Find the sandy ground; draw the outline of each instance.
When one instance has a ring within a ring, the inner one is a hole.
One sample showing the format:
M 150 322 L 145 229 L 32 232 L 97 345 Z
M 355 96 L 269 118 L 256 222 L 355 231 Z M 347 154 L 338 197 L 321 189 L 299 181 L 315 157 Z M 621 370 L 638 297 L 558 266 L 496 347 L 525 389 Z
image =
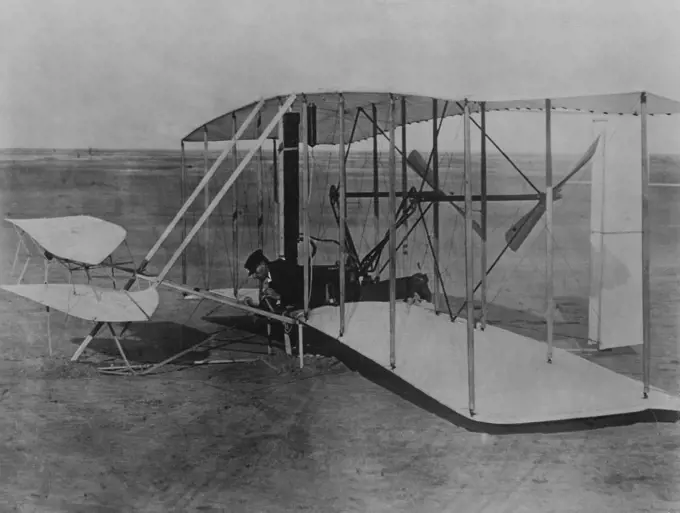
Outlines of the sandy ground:
M 45 312 L 26 301 L 3 293 L 0 303 L 0 512 L 329 511 L 482 512 L 680 511 L 680 431 L 673 424 L 647 424 L 554 434 L 492 435 L 469 432 L 380 387 L 332 358 L 310 359 L 302 371 L 282 354 L 266 359 L 266 341 L 235 328 L 223 332 L 226 339 L 255 354 L 232 352 L 236 357 L 259 356 L 268 361 L 220 366 L 169 367 L 161 374 L 145 377 L 100 376 L 95 367 L 113 361 L 114 347 L 109 339 L 96 339 L 83 363 L 71 364 L 68 358 L 90 325 L 54 312 L 51 321 L 54 355 L 48 356 Z M 129 243 L 136 258 L 149 247 L 148 225 L 165 223 L 175 204 L 166 204 L 165 211 L 150 214 L 147 209 L 161 203 L 166 193 L 121 181 L 113 186 L 107 167 L 162 167 L 165 162 L 157 157 L 112 157 L 108 160 L 83 162 L 67 156 L 58 161 L 5 161 L 1 210 L 21 217 L 87 212 L 120 222 L 130 229 Z M 151 326 L 135 326 L 125 346 L 135 361 L 156 361 L 220 328 L 199 319 L 213 307 L 202 303 L 196 311 L 171 293 L 163 293 L 161 308 Z M 653 384 L 677 391 L 677 345 L 656 353 Z M 0 231 L 2 277 L 7 283 L 16 240 L 6 222 Z M 656 314 L 675 336 L 677 304 L 669 299 L 657 303 Z M 629 360 L 620 371 L 635 375 L 637 355 L 620 356 Z M 41 278 L 41 268 L 34 265 L 28 275 L 33 282 Z M 99 170 L 69 177 L 65 169 Z M 583 331 L 583 321 L 575 327 L 567 322 L 562 329 Z M 166 167 L 176 172 L 174 155 Z M 206 356 L 193 354 L 185 362 Z M 144 204 L 144 193 L 154 199 Z

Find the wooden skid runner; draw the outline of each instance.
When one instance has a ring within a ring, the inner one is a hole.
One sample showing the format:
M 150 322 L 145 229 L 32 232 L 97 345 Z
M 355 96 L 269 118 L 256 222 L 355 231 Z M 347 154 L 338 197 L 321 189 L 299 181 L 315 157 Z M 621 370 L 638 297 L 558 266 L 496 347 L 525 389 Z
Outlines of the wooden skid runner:
M 475 377 L 476 409 L 474 417 L 469 414 L 466 332 L 466 320 L 452 323 L 448 317 L 436 315 L 429 309 L 397 302 L 396 349 L 396 366 L 394 374 L 456 413 L 481 423 L 510 424 L 538 423 L 634 413 L 650 410 L 680 411 L 680 399 L 661 390 L 652 388 L 648 399 L 643 399 L 643 384 L 560 349 L 555 349 L 552 364 L 546 363 L 546 345 L 540 342 L 493 326 L 475 332 Z M 390 369 L 389 334 L 389 303 L 348 303 L 345 335 L 339 339 L 339 310 L 335 307 L 325 306 L 311 311 L 306 324 L 332 337 L 385 368 Z

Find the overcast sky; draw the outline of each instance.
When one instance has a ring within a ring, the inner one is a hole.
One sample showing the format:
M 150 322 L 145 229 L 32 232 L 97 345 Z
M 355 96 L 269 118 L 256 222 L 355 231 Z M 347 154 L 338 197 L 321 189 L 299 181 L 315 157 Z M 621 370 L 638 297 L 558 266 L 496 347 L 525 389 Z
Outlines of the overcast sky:
M 261 96 L 298 90 L 367 88 L 414 92 L 433 88 L 450 90 L 454 98 L 486 91 L 506 91 L 510 97 L 542 89 L 558 94 L 617 92 L 645 89 L 680 101 L 680 2 L 672 0 L 466 0 L 199 0 L 3 0 L 0 24 L 0 147 L 176 148 L 181 137 L 205 121 Z M 680 115 L 678 119 L 652 119 L 651 150 L 680 153 Z M 510 147 L 525 150 L 533 144 L 526 135 L 542 122 L 535 115 L 532 121 L 499 121 L 497 137 Z

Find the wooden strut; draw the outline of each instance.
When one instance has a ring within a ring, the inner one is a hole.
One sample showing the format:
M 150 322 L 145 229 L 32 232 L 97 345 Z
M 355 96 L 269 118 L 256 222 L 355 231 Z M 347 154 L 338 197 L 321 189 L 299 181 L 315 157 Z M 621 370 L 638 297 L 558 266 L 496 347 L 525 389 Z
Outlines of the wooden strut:
M 264 164 L 262 147 L 258 150 L 257 159 L 257 218 L 258 240 L 258 248 L 264 248 L 264 190 L 263 186 L 264 176 Z M 257 132 L 258 134 L 261 124 L 261 115 L 258 115 L 257 124 Z
M 651 357 L 650 292 L 650 230 L 649 207 L 649 177 L 650 167 L 647 135 L 647 92 L 642 92 L 640 96 L 641 109 L 640 113 L 641 129 L 641 180 L 642 240 L 642 298 L 643 332 L 643 353 L 642 357 L 643 373 L 643 395 L 645 399 L 649 397 L 651 370 Z
M 344 95 L 339 95 L 338 112 L 340 123 L 340 132 L 341 136 L 339 141 L 338 152 L 340 181 L 339 192 L 339 233 L 338 237 L 339 245 L 339 318 L 339 337 L 343 337 L 345 330 L 345 318 L 346 310 L 345 306 L 346 292 L 346 256 L 347 251 L 346 244 L 346 218 L 347 214 L 346 191 L 347 180 L 346 175 L 345 146 L 345 118 L 344 114 L 345 108 L 345 104 Z
M 262 147 L 259 148 L 257 156 L 257 219 L 258 241 L 258 247 L 264 249 L 264 186 L 264 163 Z M 266 325 L 268 346 L 268 354 L 272 353 L 272 325 L 268 321 Z M 256 135 L 259 135 L 259 131 L 261 127 L 261 114 L 258 114 L 256 128 Z M 273 139 L 274 149 L 272 157 L 276 164 L 276 141 Z M 277 218 L 275 215 L 275 227 Z
M 107 322 L 106 324 L 113 338 L 116 345 L 117 349 L 123 360 L 125 364 L 124 368 L 118 367 L 106 369 L 107 368 L 99 369 L 105 372 L 120 374 L 124 374 L 121 372 L 125 370 L 134 375 L 138 373 L 134 369 L 142 366 L 132 366 L 128 360 L 119 338 L 123 334 L 117 334 L 114 329 L 111 323 Z M 80 355 L 85 348 L 83 347 L 84 341 L 78 349 Z
M 309 311 L 311 276 L 310 270 L 311 258 L 310 248 L 309 225 L 310 177 L 309 142 L 309 135 L 308 102 L 305 95 L 302 104 L 302 139 L 303 161 L 302 191 L 300 195 L 301 199 L 303 240 L 303 282 L 304 286 L 303 307 L 304 318 L 307 319 L 309 315 Z M 304 367 L 303 348 L 303 330 L 302 325 L 298 325 L 298 341 L 299 363 L 300 368 Z
M 545 99 L 545 119 L 546 153 L 545 158 L 546 172 L 546 183 L 545 187 L 546 201 L 546 316 L 547 358 L 547 363 L 552 363 L 553 352 L 554 302 L 553 298 L 554 294 L 554 286 L 553 281 L 554 277 L 553 220 L 553 188 L 551 130 L 551 99 Z
M 233 210 L 232 219 L 232 253 L 233 257 L 232 270 L 232 285 L 234 297 L 237 297 L 239 285 L 238 283 L 239 263 L 239 235 L 238 231 L 239 211 L 239 187 L 237 182 L 234 182 L 232 193 Z M 233 150 L 233 163 L 235 171 L 238 167 L 239 160 L 238 157 L 238 145 L 234 143 Z M 237 119 L 235 113 L 232 113 L 232 122 L 233 130 L 235 133 L 237 126 Z M 260 144 L 258 151 L 262 148 Z
M 394 96 L 390 93 L 389 106 L 388 125 L 390 137 L 389 158 L 389 196 L 388 203 L 389 243 L 389 301 L 390 323 L 390 366 L 393 371 L 396 366 L 396 176 L 395 115 L 395 101 Z
M 486 270 L 488 265 L 487 258 L 488 203 L 487 186 L 487 164 L 486 141 L 486 102 L 480 103 L 481 125 L 481 205 L 481 226 L 482 230 L 481 245 L 481 266 L 483 271 L 481 278 L 481 304 L 480 321 L 482 330 L 486 329 L 487 319 L 487 274 Z
M 464 105 L 464 187 L 466 199 L 465 206 L 465 254 L 467 317 L 467 350 L 468 372 L 469 410 L 472 417 L 475 413 L 474 340 L 474 312 L 473 271 L 472 222 L 471 177 L 472 168 L 471 163 L 470 124 L 470 107 L 466 98 Z
M 433 98 L 432 103 L 432 179 L 435 191 L 439 190 L 439 165 L 438 142 L 438 130 L 437 126 L 438 114 L 438 107 L 437 100 Z M 440 251 L 439 237 L 440 219 L 439 202 L 435 202 L 433 209 L 433 215 L 432 219 L 433 225 L 433 245 L 432 249 L 435 262 L 439 263 Z M 439 314 L 439 306 L 440 286 L 439 279 L 434 279 L 433 302 L 435 315 Z
M 253 109 L 232 139 L 214 163 L 209 171 L 202 179 L 154 245 L 149 251 L 137 269 L 138 273 L 143 272 L 162 245 L 172 232 L 230 152 L 235 142 L 242 137 L 247 128 L 264 105 L 264 99 L 261 99 Z M 84 341 L 85 347 L 102 328 L 104 323 L 100 321 L 93 328 Z M 186 248 L 187 242 L 174 254 L 170 264 L 163 270 L 163 279 L 179 256 Z M 184 240 L 191 240 L 204 221 L 204 217 Z M 137 274 L 128 280 L 123 290 L 129 290 L 137 280 Z M 295 95 L 290 95 L 287 100 L 286 105 L 291 105 L 295 99 Z M 278 122 L 282 115 L 280 110 L 274 118 Z M 71 360 L 76 361 L 80 353 L 76 352 Z M 232 184 L 228 181 L 225 187 L 229 188 Z M 272 130 L 268 126 L 267 134 Z M 236 174 L 231 177 L 235 180 Z M 258 146 L 262 144 L 261 140 Z
M 210 288 L 210 258 L 211 254 L 210 245 L 210 229 L 209 218 L 205 224 L 203 232 L 204 240 L 204 263 L 205 267 L 204 274 L 204 283 L 206 288 Z M 208 137 L 208 130 L 207 125 L 204 125 L 204 176 L 209 172 L 209 167 L 208 152 L 209 148 Z M 206 183 L 204 190 L 204 209 L 206 209 L 210 203 L 210 183 Z
M 405 156 L 407 153 L 407 138 L 406 134 L 407 120 L 407 113 L 406 96 L 402 96 L 401 99 L 401 158 L 402 182 L 402 199 L 408 190 L 408 164 Z M 402 247 L 403 263 L 403 270 L 405 274 L 407 271 L 408 241 L 406 240 Z M 408 232 L 409 227 L 408 218 L 404 221 L 404 229 Z
M 33 257 L 33 255 L 30 250 L 29 250 L 24 238 L 24 234 L 20 232 L 18 228 L 15 226 L 16 233 L 19 237 L 19 241 L 15 257 L 15 261 L 12 267 L 12 273 L 13 275 L 16 263 L 16 259 L 18 259 L 19 250 L 22 245 L 26 253 L 26 259 L 23 266 L 18 278 L 17 284 L 21 284 L 26 273 L 30 262 Z
M 181 141 L 181 157 L 180 161 L 181 171 L 180 189 L 181 199 L 181 203 L 184 204 L 186 200 L 186 182 L 187 182 L 185 157 L 185 145 L 184 141 Z M 182 256 L 181 266 L 182 270 L 182 284 L 186 284 L 188 280 L 187 275 L 188 270 L 187 267 L 187 256 L 184 252 Z M 184 215 L 182 229 L 182 238 L 186 238 L 187 226 L 187 219 Z
M 310 284 L 310 263 L 311 255 L 309 249 L 310 242 L 309 233 L 309 220 L 310 172 L 309 149 L 309 142 L 308 103 L 306 97 L 303 97 L 302 106 L 301 133 L 302 131 L 302 152 L 303 168 L 301 188 L 301 210 L 303 242 L 303 278 L 304 288 L 303 305 L 305 317 L 309 316 Z
M 349 157 L 352 145 L 354 141 L 354 137 L 360 113 L 359 109 L 357 109 L 354 119 L 352 127 L 347 144 L 345 148 L 344 159 L 345 165 L 346 165 Z
M 17 226 L 13 224 L 13 227 L 19 239 L 17 245 L 15 252 L 11 269 L 10 274 L 14 274 L 20 251 L 23 245 L 26 252 L 30 254 L 23 241 L 23 237 L 19 230 Z
M 162 367 L 169 364 L 187 354 L 196 350 L 200 347 L 214 340 L 214 334 L 204 340 L 162 361 L 152 365 L 140 373 L 140 375 L 145 375 L 149 374 Z
M 380 241 L 380 215 L 379 200 L 380 196 L 379 192 L 380 188 L 379 179 L 378 133 L 377 108 L 374 102 L 371 104 L 373 117 L 372 124 L 373 147 L 372 145 L 373 157 L 373 193 L 372 191 L 373 203 L 374 231 L 374 246 L 377 246 Z M 379 279 L 379 270 L 374 278 Z M 376 269 L 379 269 L 379 259 L 377 262 Z

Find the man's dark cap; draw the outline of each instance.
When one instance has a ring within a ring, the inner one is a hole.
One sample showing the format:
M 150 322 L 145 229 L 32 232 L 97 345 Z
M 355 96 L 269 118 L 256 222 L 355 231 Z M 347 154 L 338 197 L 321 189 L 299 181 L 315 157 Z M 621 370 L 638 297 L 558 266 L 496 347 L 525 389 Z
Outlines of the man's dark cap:
M 248 271 L 250 276 L 254 274 L 259 264 L 263 262 L 267 263 L 269 262 L 260 248 L 252 253 L 250 255 L 247 259 L 244 266 Z

